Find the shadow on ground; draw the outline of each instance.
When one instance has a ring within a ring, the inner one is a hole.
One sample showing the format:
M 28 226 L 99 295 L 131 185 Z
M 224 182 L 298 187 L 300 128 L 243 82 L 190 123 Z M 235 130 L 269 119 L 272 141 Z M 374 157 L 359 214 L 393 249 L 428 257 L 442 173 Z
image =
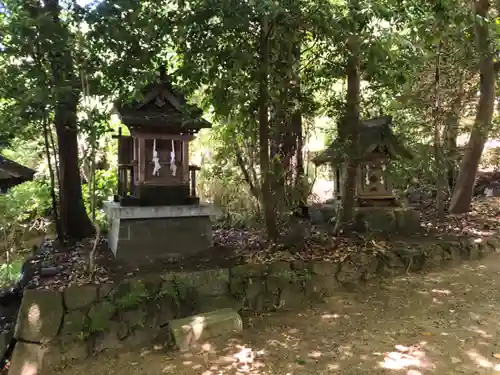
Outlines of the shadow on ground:
M 158 348 L 145 349 L 141 352 L 104 355 L 66 369 L 59 374 L 70 375 L 91 374 L 150 375 L 163 374 L 208 375 L 245 374 L 259 375 L 344 374 L 405 374 L 409 375 L 430 374 L 487 374 L 500 373 L 500 256 L 493 255 L 487 259 L 437 273 L 422 275 L 415 274 L 402 278 L 379 281 L 356 291 L 340 292 L 325 304 L 303 312 L 276 313 L 252 318 L 248 329 L 240 336 L 230 340 L 207 342 L 191 353 L 167 353 Z

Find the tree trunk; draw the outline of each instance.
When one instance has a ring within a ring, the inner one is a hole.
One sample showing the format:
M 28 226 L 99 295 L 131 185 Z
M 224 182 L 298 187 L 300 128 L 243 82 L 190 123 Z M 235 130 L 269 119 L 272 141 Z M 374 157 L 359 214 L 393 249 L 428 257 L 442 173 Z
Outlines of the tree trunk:
M 440 67 L 441 47 L 441 43 L 439 40 L 436 46 L 435 84 L 435 103 L 433 112 L 434 122 L 434 153 L 436 172 L 436 199 L 437 221 L 443 221 L 445 217 L 445 202 L 446 174 L 442 144 L 440 110 Z
M 476 17 L 476 23 L 475 30 L 477 42 L 477 48 L 480 55 L 480 94 L 474 126 L 472 130 L 452 198 L 449 211 L 452 213 L 464 213 L 469 211 L 473 195 L 474 184 L 480 159 L 486 142 L 491 125 L 494 108 L 495 92 L 495 72 L 493 58 L 490 47 L 488 23 L 479 21 Z M 486 18 L 490 7 L 489 0 L 477 0 L 475 4 L 475 13 L 482 18 Z
M 346 71 L 347 75 L 347 95 L 346 112 L 343 120 L 339 126 L 339 137 L 347 143 L 348 156 L 344 175 L 341 208 L 338 214 L 335 230 L 336 233 L 340 233 L 353 221 L 356 192 L 356 184 L 358 164 L 359 132 L 360 112 L 360 75 L 359 40 L 354 27 L 353 34 L 349 38 L 348 42 L 349 54 Z M 353 6 L 353 12 L 358 12 L 358 6 Z M 356 18 L 351 15 L 352 19 Z
M 461 72 L 459 78 L 459 90 L 457 95 L 452 102 L 450 112 L 446 118 L 446 127 L 445 131 L 447 172 L 447 178 L 449 191 L 452 191 L 455 185 L 458 170 L 457 165 L 458 151 L 457 144 L 457 140 L 459 128 L 459 121 L 461 116 L 462 104 L 464 95 L 463 78 L 463 72 Z
M 45 115 L 42 123 L 43 127 L 44 145 L 47 161 L 50 183 L 50 189 L 51 201 L 52 205 L 53 217 L 56 227 L 56 233 L 59 239 L 63 237 L 63 232 L 60 219 L 59 217 L 57 197 L 55 191 L 56 182 L 51 155 L 49 140 L 49 130 L 48 121 Z
M 276 241 L 278 238 L 278 232 L 274 200 L 271 188 L 271 176 L 269 150 L 269 135 L 270 137 L 268 106 L 268 81 L 269 59 L 269 22 L 267 16 L 263 16 L 261 24 L 260 39 L 259 96 L 259 134 L 260 162 L 262 186 L 262 204 L 264 212 L 264 217 L 268 236 L 271 241 Z
M 58 37 L 48 52 L 48 59 L 50 63 L 55 94 L 55 117 L 54 122 L 58 141 L 60 182 L 60 213 L 62 228 L 65 235 L 76 240 L 91 236 L 94 232 L 94 228 L 86 212 L 82 195 L 81 181 L 78 163 L 77 118 L 77 111 L 80 92 L 78 80 L 74 77 L 72 56 L 70 51 L 68 29 L 61 23 L 60 16 L 61 10 L 57 0 L 46 0 L 45 9 L 53 22 L 54 32 Z
M 299 105 L 299 108 L 295 107 L 291 119 L 291 125 L 293 134 L 295 141 L 295 171 L 294 188 L 299 194 L 298 203 L 300 207 L 306 205 L 308 192 L 306 188 L 306 184 L 304 171 L 303 152 L 303 139 L 302 122 L 301 95 L 300 77 L 299 73 L 300 69 L 300 59 L 301 55 L 300 40 L 296 40 L 294 48 L 293 83 L 292 89 L 293 97 Z

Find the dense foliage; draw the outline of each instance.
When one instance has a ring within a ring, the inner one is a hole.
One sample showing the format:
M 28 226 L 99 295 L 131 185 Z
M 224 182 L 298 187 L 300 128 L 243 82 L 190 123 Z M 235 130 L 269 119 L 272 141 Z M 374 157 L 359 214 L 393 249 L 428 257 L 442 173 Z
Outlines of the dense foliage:
M 391 169 L 397 189 L 403 191 L 412 184 L 429 185 L 436 191 L 438 211 L 443 211 L 452 194 L 450 211 L 463 212 L 469 208 L 475 177 L 486 140 L 497 131 L 498 115 L 494 107 L 499 24 L 497 4 L 489 0 L 424 2 L 413 0 L 331 0 L 243 1 L 199 0 L 158 1 L 104 0 L 85 6 L 63 0 L 2 0 L 0 6 L 0 140 L 4 154 L 39 170 L 37 181 L 15 189 L 1 200 L 4 222 L 22 223 L 42 216 L 56 221 L 58 236 L 78 239 L 93 233 L 92 221 L 102 223 L 102 203 L 113 194 L 116 177 L 116 146 L 109 133 L 118 127 L 111 120 L 111 104 L 118 98 L 136 97 L 143 84 L 153 78 L 158 67 L 164 64 L 177 87 L 203 109 L 215 128 L 198 139 L 194 152 L 201 156 L 203 168 L 199 182 L 203 197 L 220 205 L 231 225 L 265 225 L 271 239 L 276 240 L 285 216 L 308 201 L 314 181 L 322 174 L 312 166 L 309 145 L 313 135 L 325 141 L 336 134 L 341 138 L 348 172 L 356 168 L 359 119 L 386 114 L 394 117 L 395 131 L 416 157 L 412 160 L 396 160 Z M 349 221 L 353 207 L 352 194 L 345 194 L 338 229 Z M 346 173 L 345 192 L 354 191 L 352 174 Z M 465 151 L 457 143 L 457 138 L 471 136 Z

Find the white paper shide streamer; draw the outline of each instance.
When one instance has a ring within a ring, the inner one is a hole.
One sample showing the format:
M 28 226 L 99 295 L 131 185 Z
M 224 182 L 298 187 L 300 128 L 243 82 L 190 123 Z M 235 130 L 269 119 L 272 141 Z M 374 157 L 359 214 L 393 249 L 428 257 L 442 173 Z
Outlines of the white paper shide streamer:
M 154 139 L 153 144 L 153 152 L 152 161 L 154 165 L 153 173 L 152 171 L 153 176 L 159 176 L 159 171 L 161 168 L 159 161 L 158 153 L 156 147 L 156 139 Z
M 172 176 L 176 176 L 176 171 L 177 169 L 175 157 L 175 147 L 174 140 L 172 140 L 170 156 L 170 169 L 172 173 Z

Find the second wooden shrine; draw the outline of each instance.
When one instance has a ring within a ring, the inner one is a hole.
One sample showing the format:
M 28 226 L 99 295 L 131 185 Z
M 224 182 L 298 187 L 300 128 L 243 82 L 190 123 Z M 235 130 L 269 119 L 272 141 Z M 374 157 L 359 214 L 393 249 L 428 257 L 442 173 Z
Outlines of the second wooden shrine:
M 398 140 L 391 129 L 392 117 L 385 116 L 362 121 L 359 134 L 359 154 L 356 190 L 356 197 L 359 205 L 396 205 L 395 197 L 392 190 L 392 184 L 387 169 L 389 162 L 396 157 L 412 158 L 411 154 Z M 342 178 L 345 168 L 342 153 L 342 146 L 340 140 L 336 139 L 329 147 L 312 160 L 316 165 L 329 164 L 333 167 L 335 175 L 334 188 L 337 200 L 342 197 Z

